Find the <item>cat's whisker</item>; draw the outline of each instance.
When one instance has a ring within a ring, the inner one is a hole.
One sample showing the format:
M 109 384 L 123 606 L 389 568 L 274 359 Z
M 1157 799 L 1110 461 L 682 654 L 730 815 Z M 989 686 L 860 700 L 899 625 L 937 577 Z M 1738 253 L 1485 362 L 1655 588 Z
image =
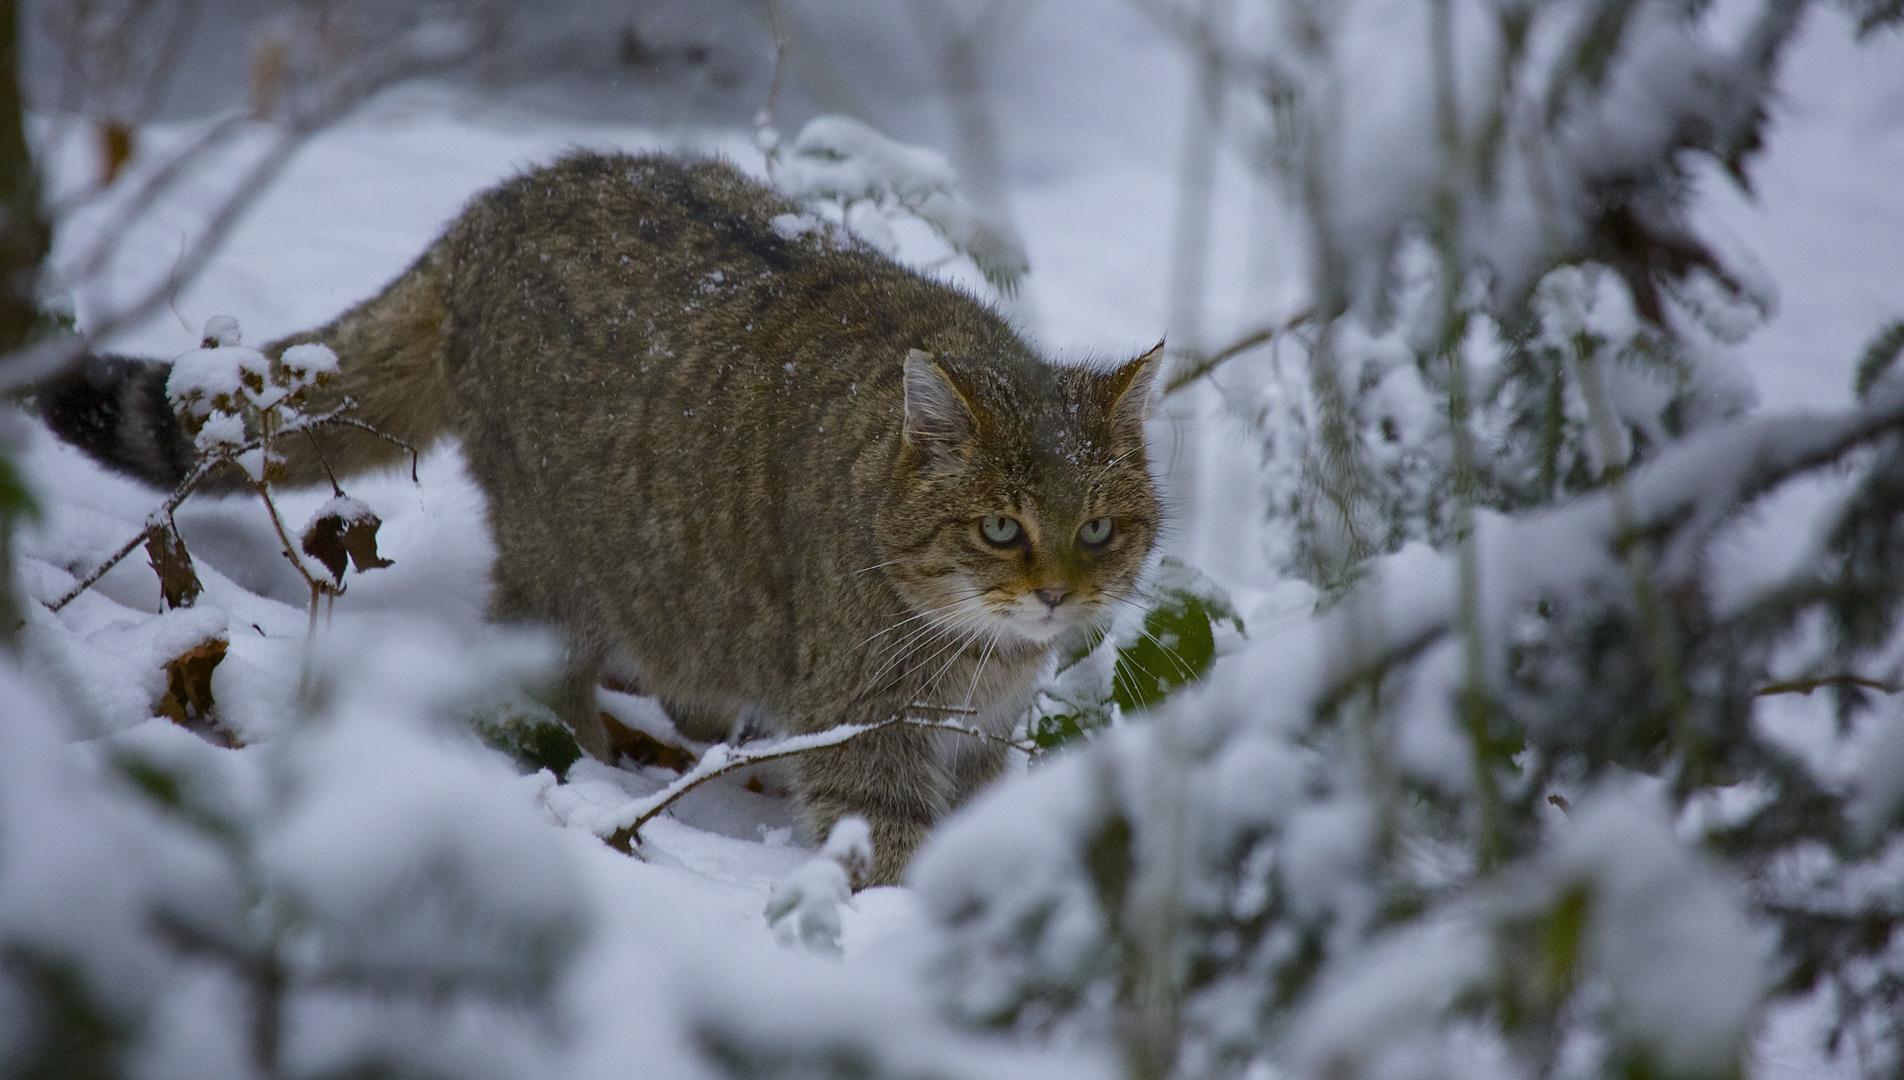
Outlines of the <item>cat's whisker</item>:
M 879 653 L 885 653 L 904 649 L 910 643 L 944 625 L 943 621 L 931 621 L 950 612 L 955 615 L 973 601 L 975 596 L 968 596 L 903 621 L 888 630 L 894 629 L 920 618 L 927 618 L 928 621 L 899 638 L 880 647 Z
M 966 601 L 958 600 L 946 605 L 916 613 L 900 620 L 868 637 L 854 647 L 855 650 L 862 648 L 874 640 L 903 626 L 921 619 L 928 618 L 953 610 Z
M 938 682 L 960 658 L 965 652 L 964 646 L 969 645 L 976 635 L 971 635 L 959 643 L 960 647 L 953 650 L 950 656 L 946 660 L 923 685 L 921 696 L 930 697 L 933 689 L 937 686 Z M 979 616 L 990 614 L 981 610 Z M 937 659 L 936 653 L 933 659 Z
M 951 655 L 938 671 L 924 682 L 920 696 L 926 696 L 931 688 L 976 636 L 967 632 L 966 628 L 990 616 L 990 612 L 979 606 L 964 612 L 960 618 L 943 626 L 941 635 L 909 651 L 901 660 L 908 660 L 929 648 L 936 647 L 925 661 L 906 668 L 893 678 L 894 683 L 936 661 L 949 650 Z M 873 677 L 875 682 L 895 665 L 889 664 Z
M 975 697 L 985 667 L 994 651 L 999 639 L 999 634 L 995 629 L 990 635 L 984 650 L 975 669 L 973 679 L 963 703 L 965 707 L 970 708 Z
M 894 565 L 905 560 L 904 556 L 871 565 L 852 572 L 854 576 L 884 567 Z
M 901 667 L 921 652 L 938 646 L 951 634 L 948 625 L 935 623 L 909 636 L 893 654 L 868 681 L 869 686 L 878 682 L 889 672 Z
M 905 641 L 923 637 L 918 643 L 889 659 L 867 682 L 860 692 L 865 693 L 890 671 L 909 660 L 920 652 L 938 645 L 965 626 L 988 614 L 981 608 L 967 607 L 950 621 L 943 623 L 932 623 L 922 630 L 909 634 Z M 924 664 L 903 670 L 896 678 L 902 678 Z M 932 659 L 936 659 L 943 651 L 942 647 L 932 653 Z M 958 605 L 963 607 L 975 598 L 969 597 Z

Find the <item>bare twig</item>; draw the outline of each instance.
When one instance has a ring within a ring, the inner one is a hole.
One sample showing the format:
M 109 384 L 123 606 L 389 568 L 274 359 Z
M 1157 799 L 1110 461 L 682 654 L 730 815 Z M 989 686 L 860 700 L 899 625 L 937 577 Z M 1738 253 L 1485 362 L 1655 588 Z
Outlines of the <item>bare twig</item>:
M 1807 695 L 1818 689 L 1828 687 L 1856 687 L 1874 690 L 1888 694 L 1904 693 L 1904 685 L 1877 680 L 1851 673 L 1843 673 L 1781 682 L 1768 685 L 1756 691 L 1754 696 L 1767 696 L 1793 693 Z
M 151 538 L 158 526 L 152 523 L 152 518 L 148 518 L 148 526 L 130 539 L 118 550 L 78 582 L 56 602 L 49 606 L 51 611 L 58 612 L 79 595 L 98 581 L 103 575 Z M 155 512 L 154 517 L 161 516 L 161 512 Z M 196 480 L 191 485 L 196 487 Z
M 1014 741 L 949 721 L 935 721 L 902 715 L 867 724 L 841 725 L 816 734 L 799 735 L 770 740 L 758 747 L 717 745 L 706 752 L 693 768 L 659 791 L 634 804 L 631 824 L 621 827 L 606 839 L 609 846 L 629 854 L 639 842 L 639 829 L 683 797 L 709 781 L 750 766 L 837 747 L 869 733 L 900 726 L 947 732 L 997 742 L 1030 754 L 1030 749 Z
M 1307 323 L 1313 316 L 1313 310 L 1304 310 L 1279 325 L 1261 328 L 1246 335 L 1220 350 L 1206 356 L 1189 353 L 1179 354 L 1192 361 L 1190 366 L 1172 374 L 1164 388 L 1165 396 L 1173 393 L 1208 374 L 1224 362 L 1270 342 L 1279 336 L 1290 332 Z
M 334 596 L 342 593 L 345 589 L 341 582 L 333 582 L 312 575 L 299 556 L 270 495 L 268 482 L 259 479 L 253 486 L 263 502 L 282 545 L 282 552 L 306 582 L 311 592 L 309 615 L 309 632 L 315 634 L 319 601 L 326 595 Z
M 58 600 L 48 607 L 55 612 L 61 610 L 142 544 L 158 529 L 167 527 L 174 511 L 203 481 L 212 471 L 222 465 L 230 464 L 240 455 L 263 447 L 264 439 L 255 439 L 227 452 L 199 461 L 160 506 L 148 517 L 144 528 L 96 568 L 81 579 Z M 330 413 L 304 419 L 280 429 L 278 435 L 290 434 L 340 421 L 339 413 L 352 406 L 348 401 Z
M 311 444 L 311 448 L 325 472 L 328 481 L 335 497 L 341 497 L 345 494 L 338 483 L 335 475 L 312 430 L 307 428 L 304 432 Z
M 412 467 L 412 482 L 420 482 L 418 477 L 419 449 L 412 444 L 398 437 L 385 432 L 362 420 L 345 415 L 339 415 L 329 422 L 357 428 L 393 444 L 410 454 Z M 346 398 L 342 408 L 347 409 L 355 407 L 354 400 Z M 327 472 L 329 468 L 326 462 Z
M 197 279 L 249 210 L 278 177 L 303 145 L 377 92 L 397 82 L 454 68 L 480 52 L 488 39 L 474 20 L 464 47 L 438 52 L 404 39 L 378 53 L 366 57 L 327 84 L 312 105 L 288 117 L 272 143 L 238 181 L 186 251 L 175 270 L 133 302 L 95 321 L 87 332 L 56 335 L 6 357 L 0 392 L 30 385 L 58 371 L 87 352 L 92 343 L 143 322 L 164 309 L 178 292 Z M 187 166 L 238 133 L 245 119 L 235 114 L 224 119 L 155 174 L 132 200 L 144 209 L 188 175 Z M 125 235 L 123 230 L 107 229 L 105 247 L 88 252 L 81 269 L 109 250 Z
M 965 706 L 944 706 L 915 701 L 910 703 L 908 707 L 933 712 L 952 714 L 975 715 L 981 710 Z

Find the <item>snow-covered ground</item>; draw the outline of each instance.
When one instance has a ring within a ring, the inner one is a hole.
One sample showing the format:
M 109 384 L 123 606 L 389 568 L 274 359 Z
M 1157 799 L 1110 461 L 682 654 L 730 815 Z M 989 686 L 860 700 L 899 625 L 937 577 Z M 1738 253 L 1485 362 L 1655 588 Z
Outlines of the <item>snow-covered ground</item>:
M 930 931 L 910 889 L 868 889 L 842 910 L 843 960 L 781 944 L 762 913 L 774 886 L 813 857 L 784 799 L 725 780 L 648 826 L 641 859 L 610 851 L 586 825 L 665 781 L 663 771 L 616 773 L 584 762 L 558 799 L 547 777 L 517 777 L 497 761 L 467 762 L 453 748 L 392 755 L 452 778 L 398 772 L 369 784 L 375 798 L 422 798 L 443 789 L 456 808 L 491 800 L 521 843 L 547 849 L 572 877 L 592 933 L 560 996 L 579 1037 L 562 1075 L 693 1077 L 705 1067 L 686 1037 L 706 999 L 745 1001 L 770 1026 L 782 1010 L 879 1010 L 900 1032 L 928 1009 L 917 973 Z M 384 520 L 379 546 L 393 567 L 354 576 L 321 631 L 330 660 L 308 667 L 304 584 L 284 561 L 262 508 L 252 497 L 191 498 L 177 520 L 207 588 L 198 608 L 158 619 L 158 582 L 141 557 L 129 560 L 57 616 L 35 608 L 30 651 L 91 726 L 72 767 L 109 743 L 170 745 L 189 737 L 150 713 L 166 660 L 219 619 L 231 645 L 212 686 L 225 724 L 252 746 L 216 753 L 260 789 L 280 766 L 308 678 L 386 688 L 432 676 L 397 666 L 410 642 L 435 642 L 449 651 L 497 648 L 482 623 L 489 557 L 482 500 L 451 446 L 426 454 L 416 483 L 397 471 L 345 483 Z M 714 150 L 757 165 L 746 133 L 667 132 L 498 118 L 414 89 L 379 102 L 304 148 L 170 315 L 114 341 L 124 352 L 169 358 L 192 348 L 209 316 L 236 316 L 252 344 L 324 322 L 398 273 L 477 190 L 572 147 Z M 1780 297 L 1776 316 L 1739 347 L 1766 406 L 1843 404 L 1859 349 L 1879 325 L 1904 314 L 1904 42 L 1897 34 L 1854 46 L 1846 19 L 1819 9 L 1791 58 L 1769 152 L 1756 164 L 1757 200 L 1741 199 L 1713 176 L 1702 215 L 1762 265 Z M 1026 303 L 1036 336 L 1057 354 L 1140 350 L 1161 336 L 1178 149 L 1168 139 L 1182 102 L 1180 61 L 1120 16 L 1093 38 L 1072 4 L 1045 4 L 1026 32 L 1033 42 L 1083 36 L 1046 82 L 1025 89 L 1027 107 L 1001 112 L 1013 210 L 1032 264 Z M 24 466 L 46 512 L 19 542 L 30 595 L 48 601 L 142 526 L 159 497 L 36 430 Z M 1210 338 L 1286 313 L 1300 296 L 1297 230 L 1276 200 L 1250 191 L 1247 172 L 1232 158 L 1221 175 Z M 228 171 L 211 170 L 202 189 L 145 217 L 111 279 L 77 295 L 81 321 L 171 269 L 184 230 Z M 1211 531 L 1203 549 L 1236 548 L 1234 525 L 1260 514 L 1247 445 L 1217 429 L 1204 438 L 1203 498 L 1223 511 L 1191 515 Z M 1797 1023 L 1774 1025 L 1761 1047 L 1756 1076 L 1824 1076 Z M 1244 549 L 1218 551 L 1212 572 L 1261 601 L 1264 620 L 1289 615 L 1263 575 L 1263 555 Z M 1770 511 L 1726 552 L 1745 563 L 1802 547 Z M 293 526 L 309 518 L 328 491 L 288 492 L 280 507 Z M 73 252 L 102 218 L 89 211 L 61 224 L 60 250 Z M 643 702 L 605 694 L 605 703 L 637 725 L 658 723 Z M 358 853 L 304 849 L 320 872 L 376 849 L 371 836 Z M 70 182 L 93 165 L 76 145 L 57 160 Z M 143 133 L 153 148 L 184 136 L 184 127 Z M 346 830 L 352 818 L 336 807 L 318 820 Z M 1077 1060 L 1065 1075 L 1088 1075 L 1105 1063 Z M 172 1075 L 192 1075 L 192 1055 L 181 1050 Z M 1215 417 L 1214 393 L 1198 406 Z

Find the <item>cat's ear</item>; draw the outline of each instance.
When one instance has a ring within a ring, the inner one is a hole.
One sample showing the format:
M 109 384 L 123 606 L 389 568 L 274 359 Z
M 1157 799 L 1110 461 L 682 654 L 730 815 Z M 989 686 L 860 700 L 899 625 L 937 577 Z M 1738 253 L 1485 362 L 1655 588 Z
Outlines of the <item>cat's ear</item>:
M 1158 399 L 1158 377 L 1164 365 L 1164 342 L 1160 340 L 1152 349 L 1102 377 L 1100 391 L 1112 429 L 1122 437 L 1141 439 L 1143 426 L 1154 410 Z
M 907 442 L 930 454 L 956 450 L 972 436 L 975 420 L 971 405 L 931 354 L 915 348 L 909 351 L 904 363 L 904 436 Z

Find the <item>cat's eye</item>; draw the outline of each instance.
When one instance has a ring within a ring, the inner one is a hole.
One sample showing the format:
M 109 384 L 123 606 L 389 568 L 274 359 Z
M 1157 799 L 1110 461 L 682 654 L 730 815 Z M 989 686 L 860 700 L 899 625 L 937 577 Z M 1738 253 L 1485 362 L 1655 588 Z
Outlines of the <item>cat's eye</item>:
M 1086 522 L 1078 530 L 1078 538 L 1084 544 L 1094 546 L 1104 545 L 1112 536 L 1112 519 L 1108 517 L 1100 517 Z
M 988 515 L 980 521 L 980 531 L 987 542 L 997 546 L 1006 546 L 1018 540 L 1022 531 L 1020 524 L 1014 519 L 1005 515 Z

